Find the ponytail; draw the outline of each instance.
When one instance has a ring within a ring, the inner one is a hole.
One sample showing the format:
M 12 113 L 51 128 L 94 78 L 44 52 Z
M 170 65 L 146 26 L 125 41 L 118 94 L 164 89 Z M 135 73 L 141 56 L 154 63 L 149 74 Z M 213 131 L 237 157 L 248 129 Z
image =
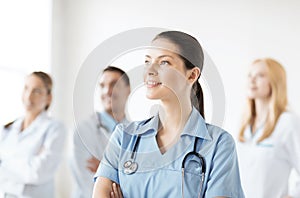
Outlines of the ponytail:
M 193 85 L 191 93 L 191 101 L 193 106 L 200 112 L 201 116 L 205 119 L 204 108 L 203 91 L 201 86 L 198 80 L 197 80 Z
M 12 121 L 4 125 L 4 129 L 8 129 L 15 121 L 16 120 Z
M 204 54 L 202 48 L 200 44 L 196 38 L 190 35 L 183 32 L 177 31 L 165 31 L 167 32 L 162 32 L 156 36 L 153 40 L 154 41 L 160 38 L 167 39 L 177 46 L 179 51 L 178 55 L 181 57 L 185 64 L 185 66 L 187 70 L 192 69 L 197 66 L 201 71 L 203 70 L 204 58 Z M 191 96 L 190 94 L 192 104 L 199 112 L 203 118 L 205 118 L 204 113 L 204 106 L 203 93 L 202 88 L 199 82 L 199 77 L 197 81 L 197 82 L 194 83 L 191 92 Z

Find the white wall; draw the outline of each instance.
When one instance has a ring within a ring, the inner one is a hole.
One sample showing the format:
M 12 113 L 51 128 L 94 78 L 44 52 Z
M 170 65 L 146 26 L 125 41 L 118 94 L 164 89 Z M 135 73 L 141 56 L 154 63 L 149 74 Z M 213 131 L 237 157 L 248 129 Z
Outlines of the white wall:
M 61 13 L 54 11 L 56 15 L 53 43 L 53 65 L 57 75 L 61 76 L 64 86 L 63 97 L 70 100 L 76 75 L 83 62 L 90 52 L 106 39 L 123 31 L 135 28 L 150 26 L 183 30 L 192 34 L 198 38 L 216 65 L 222 77 L 227 97 L 226 103 L 227 107 L 226 121 L 223 126 L 230 130 L 233 123 L 238 119 L 244 95 L 244 89 L 247 67 L 254 58 L 269 56 L 279 60 L 286 68 L 288 76 L 290 103 L 296 111 L 300 113 L 300 104 L 296 102 L 300 99 L 300 95 L 296 91 L 296 84 L 300 80 L 296 79 L 297 69 L 297 53 L 300 42 L 298 36 L 300 31 L 299 20 L 300 14 L 298 10 L 300 6 L 300 1 L 271 1 L 263 3 L 259 1 L 229 2 L 217 2 L 191 1 L 185 4 L 178 0 L 171 3 L 166 1 L 148 2 L 133 1 L 121 2 L 112 1 L 108 2 L 100 1 L 67 1 L 54 1 Z M 69 100 L 61 100 L 63 108 L 60 113 L 66 115 L 69 111 L 71 115 L 72 108 Z M 69 122 L 71 118 L 63 117 Z M 63 67 L 65 72 L 60 72 Z
M 2 93 L 0 105 L 0 124 L 5 124 L 15 119 L 23 113 L 23 108 L 21 100 L 21 95 L 24 84 L 24 77 L 31 72 L 41 70 L 49 73 L 51 69 L 50 65 L 51 25 L 51 5 L 52 1 L 50 0 L 37 1 L 33 0 L 24 1 L 20 0 L 12 0 L 10 1 L 0 1 L 0 57 L 0 89 Z
M 288 77 L 288 90 L 290 104 L 293 110 L 300 114 L 300 93 L 297 86 L 300 82 L 298 75 L 300 71 L 299 67 L 300 25 L 300 1 L 294 0 L 268 0 L 263 2 L 258 0 L 232 1 L 212 1 L 194 0 L 182 1 L 176 0 L 172 1 L 160 0 L 146 1 L 130 0 L 126 1 L 72 0 L 54 0 L 53 7 L 53 21 L 52 58 L 53 72 L 56 77 L 56 83 L 59 84 L 56 95 L 58 99 L 55 105 L 55 113 L 65 121 L 71 130 L 73 123 L 72 97 L 76 76 L 82 64 L 91 51 L 108 38 L 123 31 L 143 27 L 155 27 L 168 28 L 185 31 L 197 37 L 216 65 L 223 81 L 226 95 L 226 115 L 223 127 L 235 135 L 243 107 L 247 67 L 256 57 L 272 57 L 278 60 L 285 66 Z M 68 185 L 60 192 L 65 198 L 68 194 Z

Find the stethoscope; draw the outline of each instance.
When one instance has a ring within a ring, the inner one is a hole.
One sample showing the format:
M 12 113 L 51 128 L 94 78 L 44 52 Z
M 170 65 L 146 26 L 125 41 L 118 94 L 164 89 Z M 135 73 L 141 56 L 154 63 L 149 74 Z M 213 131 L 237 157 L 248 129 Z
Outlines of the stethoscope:
M 182 190 L 182 197 L 184 197 L 184 179 L 185 167 L 185 163 L 188 157 L 191 156 L 195 156 L 200 160 L 199 164 L 200 164 L 202 168 L 201 173 L 201 177 L 200 190 L 198 196 L 198 198 L 200 198 L 202 190 L 205 177 L 206 167 L 206 163 L 204 158 L 200 153 L 196 152 L 196 148 L 198 141 L 199 138 L 196 137 L 195 139 L 193 151 L 190 152 L 185 155 L 183 159 L 181 167 L 182 173 L 182 182 L 181 186 Z M 137 171 L 138 167 L 138 163 L 134 161 L 135 156 L 136 158 L 136 153 L 138 148 L 141 136 L 139 134 L 134 144 L 134 147 L 129 160 L 126 161 L 123 166 L 124 170 L 124 173 L 128 175 L 133 174 Z
M 181 186 L 182 190 L 182 198 L 184 198 L 184 181 L 185 165 L 186 159 L 190 156 L 196 156 L 200 161 L 199 165 L 200 164 L 202 168 L 201 173 L 200 192 L 199 190 L 198 197 L 198 198 L 202 197 L 201 196 L 203 186 L 205 177 L 206 169 L 206 163 L 204 158 L 200 153 L 196 152 L 196 148 L 199 138 L 196 137 L 195 140 L 193 151 L 190 152 L 185 155 L 183 159 L 181 168 L 182 172 L 182 182 Z
M 139 134 L 137 138 L 137 139 L 134 145 L 133 151 L 132 151 L 130 159 L 125 162 L 123 166 L 124 168 L 124 173 L 128 175 L 132 174 L 136 172 L 138 168 L 138 163 L 134 161 L 134 158 L 136 154 L 136 150 L 137 151 L 141 136 Z

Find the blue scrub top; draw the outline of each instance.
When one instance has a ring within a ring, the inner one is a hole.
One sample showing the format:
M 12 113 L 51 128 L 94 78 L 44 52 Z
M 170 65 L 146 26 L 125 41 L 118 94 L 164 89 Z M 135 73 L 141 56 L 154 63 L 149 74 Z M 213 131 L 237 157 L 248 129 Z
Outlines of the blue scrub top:
M 104 112 L 96 112 L 98 121 L 106 128 L 109 133 L 111 133 L 115 128 L 117 124 L 118 124 L 116 120 L 112 117 L 107 112 L 103 111 Z
M 236 150 L 234 141 L 231 135 L 222 129 L 213 125 L 207 124 L 197 110 L 193 108 L 192 112 L 177 143 L 170 148 L 163 154 L 160 151 L 156 139 L 157 130 L 159 123 L 159 116 L 157 115 L 150 119 L 139 122 L 134 122 L 126 126 L 120 124 L 116 128 L 112 136 L 94 178 L 99 176 L 107 178 L 119 184 L 124 197 L 182 197 L 182 162 L 185 155 L 193 150 L 196 138 L 199 138 L 197 146 L 197 151 L 205 158 L 206 164 L 206 170 L 202 193 L 200 193 L 206 197 L 224 196 L 226 197 L 243 198 L 244 196 L 241 185 Z M 197 197 L 200 190 L 201 170 L 201 161 L 195 156 L 189 156 L 185 163 L 184 186 L 184 197 Z M 133 160 L 138 163 L 138 169 L 136 173 L 129 175 L 125 174 L 123 166 L 125 162 L 131 159 L 131 155 L 138 136 L 139 134 L 141 138 L 136 153 Z

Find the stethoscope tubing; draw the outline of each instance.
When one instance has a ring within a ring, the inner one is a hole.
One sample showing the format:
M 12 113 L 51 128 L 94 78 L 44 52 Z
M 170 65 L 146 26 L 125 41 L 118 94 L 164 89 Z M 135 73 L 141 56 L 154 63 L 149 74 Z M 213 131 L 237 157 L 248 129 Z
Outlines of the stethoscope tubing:
M 124 170 L 124 173 L 129 175 L 135 173 L 137 171 L 138 167 L 138 163 L 134 161 L 134 159 L 136 155 L 136 151 L 137 151 L 140 140 L 140 135 L 138 135 L 137 139 L 134 145 L 133 151 L 132 151 L 130 159 L 125 162 L 123 166 Z
M 132 161 L 134 157 L 135 157 L 137 149 L 138 149 L 138 147 L 141 137 L 142 136 L 138 135 L 137 139 L 134 145 L 133 152 L 131 154 L 131 159 Z
M 193 151 L 190 152 L 185 155 L 182 161 L 181 169 L 182 171 L 182 197 L 184 198 L 184 179 L 185 167 L 185 163 L 188 157 L 192 155 L 197 157 L 200 161 L 202 169 L 201 170 L 201 175 L 200 192 L 199 190 L 198 198 L 202 197 L 201 196 L 203 186 L 205 177 L 206 169 L 206 163 L 204 158 L 201 154 L 196 151 L 197 149 L 198 139 L 200 139 L 196 137 L 195 139 Z M 134 144 L 134 147 L 131 154 L 130 159 L 125 162 L 123 166 L 124 168 L 124 173 L 130 175 L 128 174 L 132 174 L 136 172 L 138 168 L 138 164 L 134 160 L 135 157 L 137 152 L 141 137 L 141 135 L 138 135 L 136 140 Z
M 202 197 L 201 196 L 203 186 L 205 177 L 206 169 L 206 163 L 204 158 L 201 154 L 196 151 L 197 150 L 198 140 L 199 138 L 196 137 L 196 139 L 194 145 L 193 151 L 190 152 L 185 155 L 183 159 L 181 168 L 182 172 L 182 198 L 184 198 L 184 182 L 185 164 L 186 160 L 188 157 L 189 156 L 194 155 L 192 156 L 197 156 L 201 162 L 201 168 L 202 166 L 201 174 L 200 189 L 198 194 L 198 198 Z

